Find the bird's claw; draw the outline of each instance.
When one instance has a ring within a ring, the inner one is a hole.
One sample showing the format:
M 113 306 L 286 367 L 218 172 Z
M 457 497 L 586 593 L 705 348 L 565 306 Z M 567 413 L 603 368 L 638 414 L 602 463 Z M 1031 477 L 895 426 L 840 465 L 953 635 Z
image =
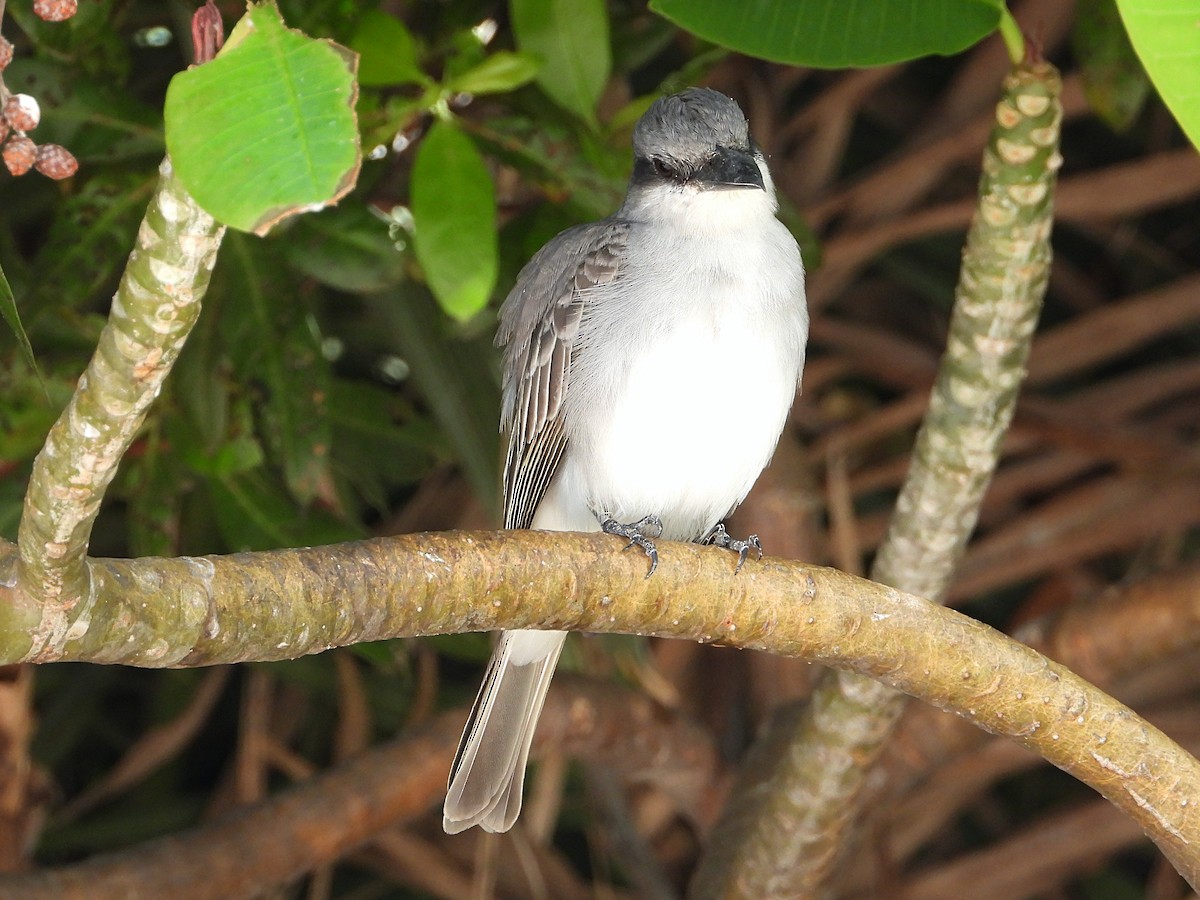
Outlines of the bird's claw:
M 718 523 L 706 538 L 705 543 L 732 550 L 738 553 L 738 560 L 735 570 L 735 574 L 739 572 L 747 558 L 750 551 L 755 550 L 759 561 L 763 556 L 763 547 L 757 534 L 750 534 L 746 540 L 733 539 L 726 530 L 723 523 Z
M 650 567 L 646 577 L 653 575 L 658 565 L 658 555 L 654 540 L 662 535 L 663 528 L 661 520 L 655 515 L 648 515 L 633 523 L 626 524 L 618 522 L 610 517 L 601 520 L 601 529 L 605 533 L 626 538 L 629 542 L 624 549 L 627 550 L 635 545 L 641 547 L 650 558 Z

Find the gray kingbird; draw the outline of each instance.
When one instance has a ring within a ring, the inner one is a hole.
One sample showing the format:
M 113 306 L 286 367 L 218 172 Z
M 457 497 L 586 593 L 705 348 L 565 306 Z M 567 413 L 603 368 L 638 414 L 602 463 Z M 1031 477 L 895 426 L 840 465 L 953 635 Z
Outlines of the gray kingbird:
M 775 215 L 778 203 L 764 156 L 750 137 L 746 118 L 733 99 L 703 87 L 658 99 L 633 129 L 634 170 L 623 206 L 604 221 L 572 227 L 552 239 L 527 263 L 500 311 L 497 344 L 504 347 L 501 428 L 508 441 L 503 475 L 506 528 L 608 532 L 647 552 L 651 574 L 658 563 L 654 539 L 712 542 L 739 552 L 738 568 L 752 549 L 762 556 L 757 537 L 734 541 L 719 522 L 743 500 L 773 453 L 799 385 L 808 330 L 802 261 L 795 239 Z M 468 721 L 452 768 L 444 812 L 444 830 L 453 834 L 475 825 L 496 833 L 510 829 L 520 811 L 525 767 L 537 722 L 566 632 L 516 630 L 503 632 Z

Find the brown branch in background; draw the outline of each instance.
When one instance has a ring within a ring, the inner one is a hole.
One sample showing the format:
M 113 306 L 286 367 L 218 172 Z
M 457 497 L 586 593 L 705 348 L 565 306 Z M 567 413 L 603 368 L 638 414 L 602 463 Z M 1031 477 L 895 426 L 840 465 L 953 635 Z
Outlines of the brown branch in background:
M 1029 360 L 1029 380 L 1031 385 L 1039 386 L 1079 374 L 1144 346 L 1154 340 L 1200 322 L 1200 275 L 1191 275 L 1103 307 L 1048 331 L 1037 339 Z M 1200 160 L 1194 151 L 1188 151 L 1193 161 L 1200 191 Z
M 988 589 L 1045 573 L 1070 563 L 1127 548 L 1153 535 L 1181 531 L 1200 523 L 1200 486 L 1193 471 L 1175 471 L 1142 482 L 1116 476 L 1092 480 L 1074 489 L 1056 491 L 1054 497 L 1005 527 L 991 531 L 968 551 L 956 580 L 949 593 L 952 598 L 970 597 Z
M 1200 193 L 1200 159 L 1193 148 L 1165 152 L 1129 163 L 1116 164 L 1105 169 L 1062 179 L 1056 202 L 1056 219 L 1060 222 L 1088 223 L 1098 218 L 1113 219 L 1134 215 L 1169 204 L 1185 202 Z M 849 284 L 864 266 L 890 248 L 936 233 L 963 229 L 968 225 L 974 208 L 972 201 L 962 200 L 925 208 L 900 218 L 887 220 L 859 231 L 836 234 L 823 245 L 823 267 L 812 277 L 808 292 L 810 307 L 821 310 Z
M 185 884 L 189 900 L 254 895 L 347 854 L 393 824 L 421 816 L 441 798 L 464 712 L 456 709 L 382 747 L 370 750 L 341 766 L 251 807 L 239 809 L 187 832 L 151 841 L 125 852 L 98 857 L 79 864 L 0 881 L 0 895 L 15 900 L 58 900 L 172 896 Z M 672 797 L 689 818 L 712 816 L 721 798 L 718 755 L 709 737 L 690 723 L 668 713 L 640 695 L 574 676 L 557 679 L 545 707 L 535 747 L 538 753 L 552 747 L 615 771 L 627 781 L 652 784 Z M 384 834 L 381 849 L 395 851 L 402 860 L 412 858 Z
M 919 871 L 906 880 L 903 889 L 889 895 L 906 900 L 957 900 L 968 896 L 975 900 L 1004 900 L 1041 895 L 1054 884 L 1060 884 L 1072 876 L 1086 873 L 1109 854 L 1137 843 L 1141 837 L 1128 821 L 1107 804 L 1091 802 L 1076 809 L 1042 821 L 1016 835 L 977 852 L 936 867 L 924 874 Z M 874 888 L 855 900 L 880 896 Z
M 431 725 L 260 804 L 230 813 L 187 832 L 150 841 L 123 853 L 96 857 L 82 864 L 0 881 L 0 894 L 21 900 L 73 900 L 117 900 L 123 898 L 176 896 L 183 884 L 191 900 L 254 896 L 353 849 L 396 820 L 421 814 L 444 787 L 444 778 L 461 723 L 448 714 Z
M 1073 669 L 1083 671 L 1098 684 L 1109 687 L 1156 666 L 1164 672 L 1163 679 L 1185 693 L 1198 672 L 1195 654 L 1200 648 L 1200 625 L 1188 625 L 1200 621 L 1200 570 L 1190 567 L 1108 590 L 1099 599 L 1087 595 L 1065 609 L 1034 620 L 1020 630 L 1020 637 Z M 1039 764 L 1037 759 L 1006 742 L 999 741 L 929 706 L 910 707 L 882 763 L 888 777 L 881 779 L 868 803 L 881 834 L 886 834 L 885 849 L 897 861 L 908 857 L 986 786 L 1003 777 Z M 1173 709 L 1151 711 L 1151 719 L 1194 751 L 1200 744 L 1191 703 Z M 1137 692 L 1142 699 L 1163 694 L 1158 687 Z
M 190 701 L 176 717 L 163 725 L 150 729 L 141 735 L 103 777 L 69 802 L 55 816 L 59 822 L 73 820 L 100 804 L 128 790 L 141 782 L 177 756 L 194 738 L 207 721 L 229 679 L 232 670 L 228 667 L 216 667 L 205 673 Z
M 903 68 L 899 66 L 879 66 L 849 72 L 835 82 L 818 98 L 806 106 L 803 112 L 792 119 L 777 140 L 779 144 L 801 132 L 808 138 L 796 151 L 787 155 L 788 161 L 778 174 L 784 193 L 802 204 L 809 198 L 819 195 L 837 175 L 845 155 L 853 126 L 863 105 L 880 85 L 898 76 Z
M 50 796 L 48 779 L 32 758 L 30 746 L 35 724 L 31 703 L 35 670 L 29 666 L 0 666 L 0 874 L 21 871 L 29 865 L 28 853 L 43 825 Z
M 949 729 L 950 748 L 933 750 L 937 758 L 949 753 L 940 764 L 915 782 L 900 778 L 908 787 L 902 792 L 896 784 L 882 791 L 867 806 L 872 809 L 874 800 L 882 801 L 870 824 L 883 838 L 879 847 L 892 866 L 910 859 L 933 838 L 947 829 L 972 803 L 978 803 L 987 790 L 1001 780 L 1038 767 L 1040 760 L 1012 745 L 980 734 L 972 735 Z M 1200 730 L 1196 728 L 1194 704 L 1188 703 L 1167 709 L 1157 707 L 1147 710 L 1148 718 L 1180 740 L 1194 753 L 1200 745 Z M 844 872 L 844 888 L 870 883 L 874 877 L 865 870 Z M 918 714 L 913 717 L 931 725 L 931 734 L 922 738 L 922 745 L 928 745 L 936 734 L 947 734 L 948 730 Z M 1068 865 L 1054 877 L 1059 882 L 1068 882 L 1076 871 Z M 1141 835 L 1129 834 L 1126 844 L 1142 843 Z M 1041 890 L 1049 890 L 1052 882 L 1048 878 Z M 960 858 L 952 858 L 946 864 L 954 867 Z M 905 727 L 905 738 L 912 736 L 911 728 Z M 1090 859 L 1092 854 L 1080 854 L 1077 847 L 1075 854 Z M 912 745 L 906 741 L 903 748 L 911 750 Z
M 1110 684 L 1148 664 L 1173 657 L 1200 647 L 1200 569 L 1191 566 L 1175 571 L 1168 571 L 1131 584 L 1112 587 L 1097 598 L 1091 598 L 1034 621 L 1017 630 L 1016 637 L 1051 657 L 1060 660 L 1095 683 L 1103 685 Z

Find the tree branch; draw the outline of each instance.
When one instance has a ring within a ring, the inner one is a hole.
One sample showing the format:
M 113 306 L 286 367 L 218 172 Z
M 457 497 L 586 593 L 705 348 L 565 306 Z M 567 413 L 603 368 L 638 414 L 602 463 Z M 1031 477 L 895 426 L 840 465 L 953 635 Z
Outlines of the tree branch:
M 84 564 L 92 527 L 104 495 L 197 318 L 224 229 L 199 208 L 175 178 L 168 159 L 163 161 L 157 189 L 150 203 L 95 352 L 68 405 L 50 431 L 30 475 L 18 537 L 19 559 L 15 575 L 18 588 L 0 610 L 0 653 L 20 656 L 65 636 L 76 620 L 81 602 L 89 601 L 88 567 Z M 22 648 L 6 643 L 16 637 L 26 642 Z
M 646 579 L 643 558 L 622 552 L 608 536 L 509 531 L 410 535 L 323 547 L 197 558 L 88 561 L 94 590 L 74 632 L 43 646 L 31 657 L 161 667 L 286 658 L 369 640 L 508 628 L 546 628 L 684 638 L 797 656 L 863 674 L 1018 742 L 1087 783 L 1135 818 L 1193 885 L 1200 882 L 1200 763 L 1137 715 L 1063 667 L 971 618 L 894 589 L 829 569 L 774 558 L 748 565 L 736 576 L 728 555 L 715 548 L 663 542 L 657 575 Z M 14 590 L 0 577 L 0 604 Z

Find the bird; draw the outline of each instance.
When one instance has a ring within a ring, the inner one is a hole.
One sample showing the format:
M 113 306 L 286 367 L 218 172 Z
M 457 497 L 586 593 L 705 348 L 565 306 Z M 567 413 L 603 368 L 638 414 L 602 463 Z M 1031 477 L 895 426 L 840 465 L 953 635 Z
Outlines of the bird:
M 649 578 L 658 564 L 657 539 L 717 544 L 737 552 L 739 571 L 750 553 L 763 554 L 759 538 L 733 539 L 721 522 L 744 499 L 773 453 L 800 387 L 809 323 L 800 251 L 793 236 L 777 217 L 778 200 L 764 154 L 751 137 L 746 117 L 734 100 L 711 88 L 691 88 L 656 100 L 637 122 L 632 133 L 633 169 L 623 204 L 608 218 L 567 229 L 549 241 L 527 263 L 500 309 L 496 343 L 503 348 L 501 428 L 505 443 L 503 482 L 505 528 L 610 533 L 647 553 Z M 502 631 L 452 764 L 442 823 L 450 835 L 476 825 L 489 832 L 507 832 L 518 817 L 532 737 L 567 633 L 562 631 Z

